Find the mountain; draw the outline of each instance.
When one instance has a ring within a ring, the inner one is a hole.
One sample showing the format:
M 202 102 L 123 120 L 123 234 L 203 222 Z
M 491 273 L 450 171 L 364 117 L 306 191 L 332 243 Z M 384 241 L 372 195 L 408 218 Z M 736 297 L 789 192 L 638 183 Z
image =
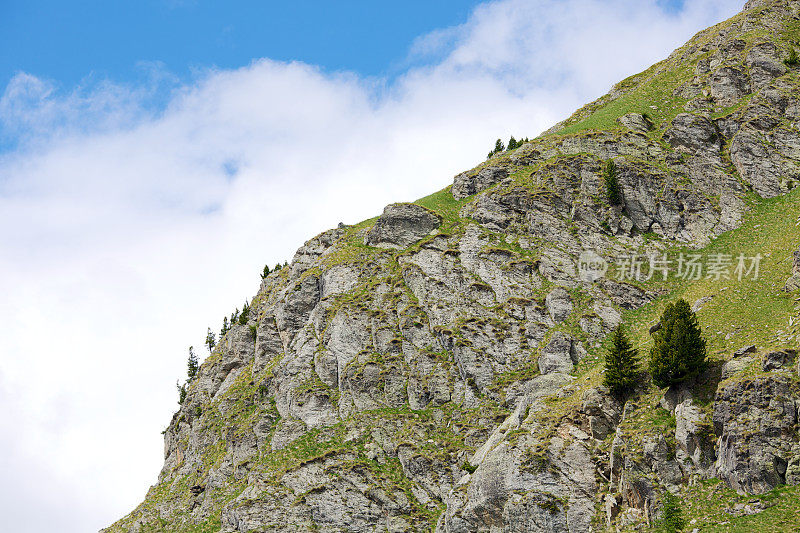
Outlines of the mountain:
M 194 531 L 199 532 L 308 531 L 567 532 L 635 530 L 655 526 L 661 517 L 681 513 L 689 527 L 704 531 L 800 531 L 800 434 L 800 382 L 797 365 L 800 222 L 800 64 L 800 1 L 750 0 L 739 15 L 700 33 L 662 62 L 617 84 L 611 91 L 539 137 L 454 177 L 452 186 L 412 203 L 388 205 L 378 218 L 323 232 L 300 247 L 290 264 L 264 277 L 247 314 L 232 325 L 187 385 L 185 397 L 165 431 L 165 465 L 140 506 L 104 531 Z M 660 390 L 643 371 L 632 395 L 623 402 L 602 385 L 608 333 L 622 323 L 646 360 L 664 307 L 682 297 L 692 303 L 707 341 L 710 364 L 697 378 Z M 607 193 L 614 181 L 620 190 L 618 200 Z

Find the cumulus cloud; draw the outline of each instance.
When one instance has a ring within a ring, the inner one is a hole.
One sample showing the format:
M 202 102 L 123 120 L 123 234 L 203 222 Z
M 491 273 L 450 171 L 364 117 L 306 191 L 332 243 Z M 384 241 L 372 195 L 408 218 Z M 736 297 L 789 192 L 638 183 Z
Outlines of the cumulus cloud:
M 350 72 L 328 73 L 309 65 L 260 59 L 237 70 L 208 70 L 183 86 L 156 65 L 138 86 L 91 81 L 67 90 L 27 72 L 12 79 L 0 100 L 0 121 L 6 149 L 0 156 L 0 317 L 4 330 L 0 364 L 0 397 L 6 413 L 0 419 L 0 449 L 4 478 L 0 501 L 7 528 L 22 531 L 86 531 L 106 525 L 134 507 L 154 480 L 162 459 L 161 432 L 176 406 L 175 379 L 184 374 L 187 346 L 201 346 L 207 324 L 218 330 L 222 318 L 256 291 L 261 266 L 289 259 L 301 242 L 341 221 L 351 223 L 376 215 L 389 202 L 416 199 L 448 185 L 454 174 L 480 162 L 497 137 L 536 135 L 621 79 L 662 58 L 698 30 L 732 15 L 740 6 L 738 1 L 687 0 L 681 10 L 668 14 L 652 0 L 565 0 L 558 2 L 507 0 L 480 5 L 463 25 L 439 30 L 410 44 L 409 69 L 395 80 L 369 79 Z

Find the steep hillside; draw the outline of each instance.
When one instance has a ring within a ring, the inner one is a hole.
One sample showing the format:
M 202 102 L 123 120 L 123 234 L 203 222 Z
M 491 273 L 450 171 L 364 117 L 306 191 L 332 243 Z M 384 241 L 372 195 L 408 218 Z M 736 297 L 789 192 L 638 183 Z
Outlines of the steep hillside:
M 800 40 L 800 3 L 786 0 L 750 1 L 740 15 L 702 32 L 662 62 L 629 79 L 542 136 L 456 176 L 451 187 L 413 203 L 389 205 L 378 218 L 324 232 L 302 245 L 289 265 L 263 278 L 247 319 L 232 326 L 200 368 L 165 433 L 165 464 L 140 507 L 104 531 L 434 531 L 581 532 L 649 527 L 657 523 L 667 491 L 677 495 L 690 528 L 713 531 L 784 531 L 800 528 L 796 505 L 800 498 L 800 384 L 796 362 L 800 252 L 800 194 L 795 189 L 800 179 L 800 67 L 793 50 Z M 666 305 L 680 296 L 695 304 L 713 359 L 707 371 L 682 388 L 659 390 L 644 374 L 634 396 L 624 406 L 601 385 L 606 334 L 623 321 L 644 354 L 652 343 L 649 331 Z M 622 201 L 609 203 L 604 168 L 614 161 Z M 705 267 L 699 275 L 682 276 L 692 255 Z

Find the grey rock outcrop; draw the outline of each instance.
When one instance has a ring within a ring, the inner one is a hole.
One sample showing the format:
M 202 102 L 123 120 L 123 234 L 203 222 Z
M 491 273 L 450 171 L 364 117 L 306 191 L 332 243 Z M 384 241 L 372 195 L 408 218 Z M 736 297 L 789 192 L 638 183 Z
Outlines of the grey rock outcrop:
M 651 129 L 652 129 L 652 122 L 645 116 L 639 113 L 629 113 L 619 117 L 618 122 L 623 126 L 631 130 L 645 133 Z
M 548 312 L 555 323 L 559 323 L 564 322 L 572 311 L 573 307 L 572 301 L 568 292 L 562 288 L 556 288 L 547 295 L 545 301 Z
M 705 152 L 718 152 L 721 148 L 719 135 L 713 123 L 705 117 L 699 115 L 683 113 L 676 116 L 672 123 L 672 127 L 665 133 L 665 138 L 670 145 L 679 150 L 690 153 Z
M 787 482 L 794 484 L 798 482 L 797 473 L 787 470 L 789 464 L 797 464 L 799 459 L 797 446 L 798 436 L 796 432 L 798 396 L 797 385 L 785 377 L 764 377 L 731 383 L 717 392 L 714 405 L 713 420 L 716 432 L 719 436 L 716 466 L 716 474 L 735 490 L 741 493 L 761 494 Z
M 459 200 L 483 191 L 498 183 L 504 179 L 508 174 L 506 169 L 499 167 L 485 167 L 476 172 L 470 171 L 459 174 L 455 178 L 451 190 L 453 197 Z
M 766 372 L 785 369 L 789 369 L 797 357 L 797 351 L 793 350 L 782 350 L 780 351 L 775 351 L 765 354 L 762 363 L 762 370 Z
M 385 208 L 383 213 L 372 228 L 367 234 L 365 241 L 368 245 L 391 248 L 404 248 L 418 241 L 440 226 L 440 218 L 430 211 L 420 206 L 413 204 L 391 204 Z
M 557 331 L 543 349 L 538 360 L 539 371 L 543 374 L 548 374 L 552 372 L 562 372 L 567 373 L 571 371 L 576 363 L 585 355 L 585 351 L 578 341 L 573 337 L 567 334 Z

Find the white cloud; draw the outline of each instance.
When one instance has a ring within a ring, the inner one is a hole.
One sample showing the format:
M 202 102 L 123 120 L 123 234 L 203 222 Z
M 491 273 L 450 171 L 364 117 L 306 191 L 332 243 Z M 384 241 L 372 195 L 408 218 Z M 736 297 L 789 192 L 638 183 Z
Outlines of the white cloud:
M 415 199 L 448 185 L 454 174 L 479 163 L 498 136 L 532 136 L 608 89 L 613 82 L 650 65 L 704 27 L 736 12 L 739 1 L 689 0 L 677 15 L 666 15 L 651 1 L 566 0 L 559 2 L 509 0 L 481 5 L 464 25 L 441 30 L 415 43 L 412 56 L 440 58 L 433 64 L 414 68 L 394 81 L 364 79 L 349 73 L 326 74 L 308 65 L 260 60 L 238 70 L 207 71 L 190 85 L 177 87 L 169 75 L 158 71 L 140 86 L 90 83 L 66 92 L 28 73 L 13 78 L 0 101 L 0 121 L 16 148 L 0 157 L 0 321 L 5 329 L 0 357 L 0 456 L 4 473 L 0 504 L 9 531 L 86 531 L 104 526 L 135 507 L 157 475 L 162 459 L 161 432 L 176 406 L 175 379 L 184 374 L 187 345 L 201 346 L 207 324 L 218 329 L 222 317 L 256 291 L 260 267 L 287 259 L 305 239 L 341 221 L 352 223 L 378 214 L 386 202 Z M 172 90 L 169 104 L 153 112 L 152 97 Z

